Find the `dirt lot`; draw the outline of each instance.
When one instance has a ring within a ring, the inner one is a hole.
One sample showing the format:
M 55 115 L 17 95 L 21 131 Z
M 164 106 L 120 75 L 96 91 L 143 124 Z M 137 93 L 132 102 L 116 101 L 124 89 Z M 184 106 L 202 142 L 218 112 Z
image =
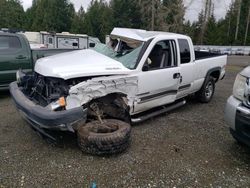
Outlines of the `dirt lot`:
M 46 143 L 32 131 L 26 122 L 22 120 L 11 101 L 7 92 L 0 94 L 0 187 L 89 187 L 92 182 L 96 183 L 98 187 L 216 187 L 250 187 L 250 149 L 239 145 L 233 140 L 223 119 L 223 113 L 226 100 L 232 92 L 233 82 L 237 73 L 247 64 L 243 62 L 250 62 L 249 58 L 230 57 L 227 69 L 227 75 L 225 79 L 217 84 L 215 96 L 210 104 L 201 104 L 190 98 L 185 106 L 168 114 L 160 116 L 133 127 L 132 132 L 132 141 L 131 146 L 126 152 L 119 155 L 108 157 L 97 157 L 84 154 L 78 149 L 75 140 L 65 142 L 64 147 L 54 147 Z

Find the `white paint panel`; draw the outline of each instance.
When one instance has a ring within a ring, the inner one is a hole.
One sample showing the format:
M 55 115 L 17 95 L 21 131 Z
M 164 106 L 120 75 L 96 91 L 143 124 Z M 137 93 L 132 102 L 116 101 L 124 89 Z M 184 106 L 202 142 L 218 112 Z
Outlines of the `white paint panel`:
M 164 92 L 165 91 L 177 91 L 179 83 L 179 79 L 173 79 L 173 75 L 180 72 L 180 68 L 178 67 L 172 67 L 174 68 L 158 69 L 160 70 L 148 71 L 139 73 L 138 78 L 139 78 L 138 83 L 138 94 L 138 98 L 143 98 L 143 97 L 152 95 Z M 176 98 L 176 94 L 164 94 L 161 96 L 153 98 L 150 100 L 142 101 L 138 100 L 138 103 L 135 104 L 135 110 L 134 112 L 136 113 L 147 110 L 154 107 L 169 103 L 174 102 Z
M 85 50 L 79 50 L 60 54 L 39 59 L 36 63 L 35 67 L 35 71 L 40 74 L 44 76 L 61 78 L 63 79 L 67 79 L 87 76 L 102 75 L 126 74 L 132 72 L 132 71 L 123 66 L 121 63 L 95 51 L 90 49 Z

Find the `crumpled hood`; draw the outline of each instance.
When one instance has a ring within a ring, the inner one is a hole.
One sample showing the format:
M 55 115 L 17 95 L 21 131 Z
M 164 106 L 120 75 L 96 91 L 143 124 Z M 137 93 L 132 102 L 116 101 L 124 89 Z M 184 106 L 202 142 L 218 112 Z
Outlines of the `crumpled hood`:
M 125 67 L 119 62 L 95 51 L 90 49 L 84 50 L 78 50 L 70 52 L 60 54 L 40 59 L 36 62 L 35 71 L 40 74 L 47 77 L 53 77 L 65 79 L 65 80 L 73 78 L 89 76 L 104 75 L 110 75 L 127 74 L 131 71 Z

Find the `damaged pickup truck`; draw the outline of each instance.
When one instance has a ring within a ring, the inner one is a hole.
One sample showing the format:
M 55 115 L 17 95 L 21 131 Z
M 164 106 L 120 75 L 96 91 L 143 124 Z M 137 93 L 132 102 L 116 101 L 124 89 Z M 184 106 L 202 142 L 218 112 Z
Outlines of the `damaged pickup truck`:
M 114 28 L 110 36 L 109 45 L 97 44 L 94 49 L 74 51 L 39 59 L 36 63 L 34 74 L 23 74 L 20 70 L 17 74 L 17 81 L 10 84 L 10 91 L 17 108 L 34 129 L 47 136 L 53 138 L 47 130 L 68 131 L 77 133 L 80 148 L 87 153 L 99 154 L 114 153 L 122 151 L 128 146 L 131 128 L 129 123 L 137 123 L 184 105 L 186 96 L 194 94 L 200 102 L 207 103 L 212 99 L 215 89 L 215 83 L 224 77 L 227 56 L 204 52 L 195 52 L 191 39 L 187 36 L 173 33 L 149 31 L 134 29 Z

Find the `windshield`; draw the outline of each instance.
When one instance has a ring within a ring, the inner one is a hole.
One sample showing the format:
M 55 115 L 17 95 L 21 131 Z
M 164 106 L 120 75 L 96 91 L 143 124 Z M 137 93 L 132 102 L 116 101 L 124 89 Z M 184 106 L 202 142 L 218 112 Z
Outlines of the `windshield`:
M 140 52 L 143 45 L 143 43 L 141 43 L 139 47 L 132 49 L 134 48 L 130 48 L 122 49 L 121 50 L 117 52 L 110 47 L 102 43 L 97 43 L 93 50 L 111 58 L 118 61 L 123 64 L 126 68 L 131 69 L 135 69 L 136 67 L 136 63 Z

